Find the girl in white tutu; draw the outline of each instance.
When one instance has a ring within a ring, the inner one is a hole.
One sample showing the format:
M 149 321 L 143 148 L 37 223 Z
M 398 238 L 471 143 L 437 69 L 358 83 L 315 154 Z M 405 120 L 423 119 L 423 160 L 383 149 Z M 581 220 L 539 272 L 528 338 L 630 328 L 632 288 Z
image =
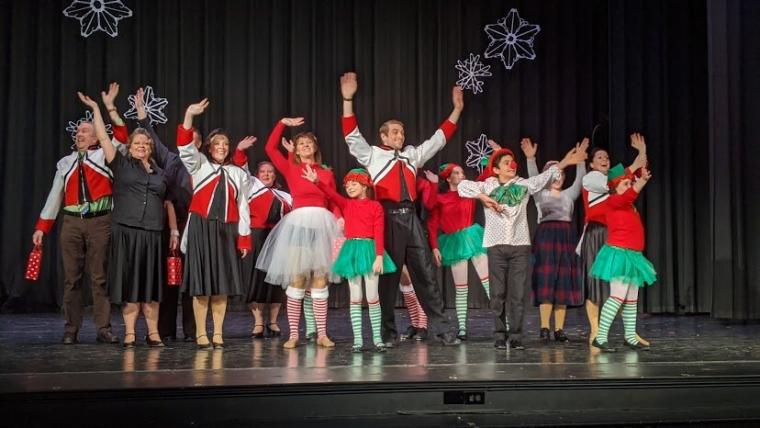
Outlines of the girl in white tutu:
M 282 286 L 286 290 L 288 319 L 290 332 L 289 339 L 283 344 L 283 348 L 294 348 L 298 345 L 300 316 L 307 282 L 311 283 L 311 293 L 317 328 L 317 343 L 325 348 L 335 346 L 326 333 L 328 280 L 337 282 L 338 277 L 331 273 L 332 263 L 332 246 L 334 241 L 342 235 L 336 218 L 341 217 L 340 211 L 317 186 L 302 177 L 304 165 L 310 165 L 324 185 L 334 189 L 335 183 L 333 172 L 322 164 L 316 136 L 309 132 L 294 136 L 295 154 L 292 160 L 288 160 L 277 148 L 284 128 L 303 125 L 304 119 L 300 118 L 282 118 L 275 126 L 268 139 L 265 150 L 271 161 L 286 180 L 293 199 L 293 211 L 288 214 L 272 229 L 257 259 L 256 268 L 267 272 L 265 282 Z
M 350 292 L 350 315 L 354 338 L 353 352 L 361 352 L 363 346 L 362 327 L 362 277 L 365 284 L 374 344 L 377 351 L 385 351 L 385 345 L 382 340 L 380 330 L 381 310 L 378 292 L 379 274 L 396 272 L 396 266 L 384 250 L 384 215 L 382 205 L 373 199 L 374 195 L 371 179 L 368 172 L 362 168 L 352 169 L 344 178 L 343 183 L 349 199 L 343 197 L 332 187 L 320 182 L 316 171 L 306 164 L 303 177 L 315 184 L 341 209 L 347 220 L 345 227 L 346 240 L 341 249 L 333 267 L 333 272 L 348 280 Z

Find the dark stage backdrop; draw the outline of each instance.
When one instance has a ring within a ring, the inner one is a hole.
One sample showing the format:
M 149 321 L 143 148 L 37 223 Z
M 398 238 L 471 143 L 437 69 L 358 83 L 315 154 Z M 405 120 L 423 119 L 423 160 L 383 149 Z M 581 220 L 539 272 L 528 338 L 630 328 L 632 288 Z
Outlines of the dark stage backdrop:
M 119 37 L 111 38 L 101 32 L 84 39 L 79 34 L 79 23 L 61 14 L 70 1 L 0 1 L 0 94 L 0 135 L 2 139 L 0 215 L 0 295 L 6 311 L 28 311 L 56 307 L 60 301 L 61 280 L 56 230 L 47 238 L 41 281 L 31 284 L 22 280 L 24 259 L 30 249 L 32 229 L 50 186 L 56 160 L 68 153 L 71 142 L 64 129 L 67 122 L 81 117 L 84 109 L 74 95 L 78 89 L 95 95 L 113 80 L 123 88 L 117 103 L 122 113 L 129 108 L 125 97 L 141 85 L 150 85 L 168 101 L 168 123 L 159 127 L 159 135 L 171 146 L 186 105 L 208 95 L 212 105 L 199 123 L 204 130 L 224 126 L 235 139 L 251 133 L 259 138 L 253 158 L 263 158 L 263 143 L 272 125 L 282 116 L 306 116 L 306 127 L 317 134 L 326 159 L 339 177 L 356 164 L 345 148 L 340 131 L 339 75 L 355 69 L 361 82 L 355 105 L 363 134 L 375 140 L 378 125 L 390 117 L 405 121 L 408 142 L 416 143 L 430 135 L 451 109 L 450 90 L 457 78 L 454 65 L 470 53 L 482 54 L 489 42 L 482 28 L 517 8 L 524 19 L 542 27 L 535 40 L 536 61 L 520 61 L 507 72 L 497 60 L 484 60 L 494 75 L 485 79 L 485 94 L 468 95 L 458 134 L 427 167 L 434 170 L 442 161 L 465 162 L 464 142 L 485 134 L 516 150 L 521 136 L 529 136 L 539 143 L 539 162 L 558 157 L 600 123 L 597 141 L 608 146 L 614 159 L 632 160 L 626 135 L 635 129 L 647 135 L 655 177 L 641 203 L 648 230 L 648 254 L 660 273 L 660 281 L 646 295 L 644 309 L 651 312 L 708 312 L 726 318 L 758 317 L 758 271 L 750 272 L 749 263 L 760 256 L 757 243 L 744 234 L 757 229 L 750 214 L 758 208 L 748 191 L 759 182 L 750 152 L 757 154 L 757 127 L 748 120 L 757 116 L 758 102 L 744 94 L 758 81 L 749 74 L 757 69 L 757 41 L 748 24 L 757 8 L 751 1 L 731 2 L 724 20 L 715 24 L 707 14 L 716 5 L 690 1 L 456 1 L 199 1 L 193 0 L 123 1 L 135 14 L 119 23 Z M 707 50 L 712 33 L 722 31 L 721 48 L 738 55 L 710 56 Z M 331 299 L 334 306 L 346 304 L 346 291 L 335 286 Z M 479 287 L 473 287 L 471 305 L 482 306 L 485 300 Z M 448 304 L 454 303 L 450 274 L 443 275 Z M 713 66 L 726 68 L 720 83 L 708 78 Z M 718 95 L 726 104 L 718 114 L 707 107 Z

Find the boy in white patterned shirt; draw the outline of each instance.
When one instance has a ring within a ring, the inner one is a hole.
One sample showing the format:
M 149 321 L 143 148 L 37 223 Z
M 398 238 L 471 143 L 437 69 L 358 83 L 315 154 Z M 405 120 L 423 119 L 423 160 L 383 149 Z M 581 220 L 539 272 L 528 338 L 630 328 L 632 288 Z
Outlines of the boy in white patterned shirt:
M 517 176 L 518 166 L 512 151 L 508 149 L 501 149 L 494 151 L 489 160 L 488 167 L 491 176 L 480 182 L 464 180 L 459 184 L 458 191 L 461 197 L 478 198 L 485 206 L 485 229 L 483 245 L 487 249 L 489 273 L 491 284 L 491 307 L 495 312 L 495 348 L 506 349 L 508 338 L 511 349 L 524 349 L 521 339 L 524 312 L 523 301 L 529 267 L 531 246 L 526 210 L 529 197 L 547 187 L 550 183 L 559 178 L 561 170 L 568 166 L 584 162 L 587 153 L 576 146 L 559 163 L 552 166 L 546 171 L 528 179 Z

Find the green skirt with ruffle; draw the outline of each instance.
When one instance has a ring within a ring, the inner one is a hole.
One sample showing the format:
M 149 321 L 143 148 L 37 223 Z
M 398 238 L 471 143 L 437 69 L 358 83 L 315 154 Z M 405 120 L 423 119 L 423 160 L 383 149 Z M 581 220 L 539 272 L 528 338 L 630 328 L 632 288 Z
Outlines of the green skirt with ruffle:
M 344 242 L 338 255 L 333 265 L 332 271 L 336 274 L 347 279 L 372 273 L 373 271 L 372 267 L 376 256 L 374 239 L 364 238 L 350 238 Z M 396 267 L 392 260 L 384 250 L 383 257 L 383 273 L 390 273 L 396 271 Z
M 653 265 L 641 252 L 623 248 L 608 245 L 604 245 L 597 255 L 591 269 L 590 276 L 607 281 L 620 281 L 627 284 L 631 284 L 641 287 L 648 285 L 652 285 L 656 280 L 656 272 Z
M 473 225 L 450 234 L 440 234 L 438 237 L 439 250 L 442 257 L 442 265 L 449 266 L 461 261 L 465 261 L 480 254 L 486 254 L 486 249 L 482 246 L 483 242 L 484 230 L 482 226 L 478 224 Z

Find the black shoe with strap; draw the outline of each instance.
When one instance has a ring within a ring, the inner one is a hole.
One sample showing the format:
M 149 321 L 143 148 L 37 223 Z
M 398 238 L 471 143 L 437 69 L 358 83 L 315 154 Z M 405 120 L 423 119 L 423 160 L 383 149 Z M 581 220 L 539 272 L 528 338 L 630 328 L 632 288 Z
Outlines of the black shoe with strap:
M 541 328 L 540 331 L 539 338 L 541 342 L 546 343 L 549 341 L 550 337 L 550 330 L 547 328 Z
M 145 340 L 149 347 L 163 347 L 165 346 L 163 342 L 161 340 L 159 335 L 156 331 L 147 335 L 146 334 Z M 150 336 L 155 336 L 160 338 L 157 340 L 152 340 Z
M 554 331 L 554 337 L 555 341 L 564 343 L 569 342 L 569 338 L 565 334 L 563 329 L 559 329 Z
M 281 331 L 277 322 L 270 322 L 267 326 L 268 334 L 267 332 L 267 337 L 273 338 L 282 336 L 281 335 Z M 278 328 L 276 330 L 271 327 L 274 326 Z
M 223 341 L 219 342 L 214 341 L 213 338 L 217 337 L 217 336 L 221 338 L 223 334 L 215 333 L 212 336 L 212 344 L 214 349 L 223 349 L 224 347 L 224 343 Z
M 262 323 L 262 325 L 256 324 L 251 334 L 251 338 L 258 339 L 263 339 L 264 337 L 265 327 Z M 261 327 L 261 331 L 260 332 L 256 332 L 256 327 Z
M 135 333 L 126 333 L 124 336 L 123 347 L 126 349 L 130 349 L 135 347 L 136 345 L 136 338 Z M 131 336 L 132 338 L 131 342 L 126 339 Z

